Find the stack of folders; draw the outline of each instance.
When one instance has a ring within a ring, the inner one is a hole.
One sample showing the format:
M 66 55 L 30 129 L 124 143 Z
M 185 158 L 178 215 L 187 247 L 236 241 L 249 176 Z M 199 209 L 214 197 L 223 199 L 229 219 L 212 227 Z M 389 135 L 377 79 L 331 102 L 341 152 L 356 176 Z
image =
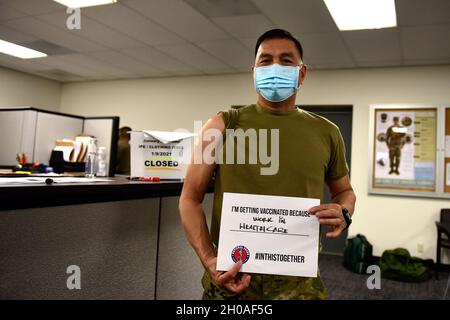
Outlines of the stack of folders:
M 69 162 L 85 162 L 89 142 L 92 136 L 83 134 L 77 136 L 74 140 L 66 139 L 56 140 L 55 144 L 54 151 L 62 151 L 63 155 L 64 161 Z

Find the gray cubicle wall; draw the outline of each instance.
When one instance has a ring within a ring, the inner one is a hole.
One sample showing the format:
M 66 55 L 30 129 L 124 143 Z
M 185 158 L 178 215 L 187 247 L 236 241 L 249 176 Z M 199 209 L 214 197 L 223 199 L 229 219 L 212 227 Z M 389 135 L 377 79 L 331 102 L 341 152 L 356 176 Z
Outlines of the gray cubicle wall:
M 0 212 L 0 233 L 1 237 L 0 256 L 0 299 L 154 299 L 157 241 L 157 232 L 160 198 L 150 198 L 146 199 L 100 203 L 4 211 Z M 71 274 L 66 272 L 70 266 L 79 266 L 81 290 L 70 290 L 66 284 Z
M 37 115 L 37 111 L 31 110 L 1 110 L 0 116 L 0 165 L 10 166 L 16 164 L 16 153 L 24 153 L 28 156 L 30 161 L 34 161 L 34 137 Z
M 201 279 L 204 272 L 204 269 L 198 257 L 186 238 L 181 222 L 178 209 L 179 197 L 166 197 L 162 199 L 159 243 L 157 273 L 157 278 L 155 299 L 160 300 L 196 300 L 201 299 L 203 291 L 201 284 Z M 214 195 L 210 193 L 205 195 L 203 206 L 208 226 L 210 225 Z
M 55 139 L 71 139 L 83 132 L 83 117 L 64 115 L 52 113 L 41 112 L 37 112 L 37 116 L 35 129 L 34 148 L 33 162 L 48 163 L 52 151 L 55 146 Z
M 114 175 L 116 161 L 117 151 L 117 144 L 119 125 L 119 117 L 90 117 L 84 119 L 83 128 L 83 132 L 96 137 L 98 147 L 105 147 L 107 156 L 109 160 L 107 164 L 106 172 L 109 172 L 109 177 Z
M 13 166 L 17 163 L 16 158 L 16 153 L 25 153 L 27 157 L 27 162 L 35 162 L 48 163 L 51 152 L 54 148 L 56 139 L 72 139 L 82 133 L 90 134 L 98 138 L 99 146 L 105 146 L 109 155 L 108 159 L 109 173 L 110 176 L 114 175 L 114 171 L 116 160 L 116 156 L 119 121 L 119 117 L 93 117 L 87 118 L 80 116 L 60 113 L 37 109 L 29 107 L 18 107 L 16 108 L 0 108 L 0 166 Z
M 156 299 L 160 300 L 173 299 L 200 299 L 203 291 L 200 281 L 204 269 L 186 238 L 180 221 L 178 207 L 179 196 L 144 199 L 25 209 L 0 211 L 0 299 Z M 66 272 L 69 266 L 78 266 L 80 270 L 81 290 L 72 290 L 67 287 L 67 282 L 71 274 Z M 211 219 L 213 194 L 206 194 L 203 203 L 208 223 Z

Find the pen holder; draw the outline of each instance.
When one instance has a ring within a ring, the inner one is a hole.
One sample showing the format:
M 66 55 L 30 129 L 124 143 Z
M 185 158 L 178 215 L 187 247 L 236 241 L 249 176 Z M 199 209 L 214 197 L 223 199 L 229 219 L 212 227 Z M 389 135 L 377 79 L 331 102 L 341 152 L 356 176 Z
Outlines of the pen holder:
M 84 172 L 85 170 L 85 162 L 68 162 L 63 159 L 63 152 L 61 151 L 52 151 L 49 163 L 55 173 L 74 172 Z

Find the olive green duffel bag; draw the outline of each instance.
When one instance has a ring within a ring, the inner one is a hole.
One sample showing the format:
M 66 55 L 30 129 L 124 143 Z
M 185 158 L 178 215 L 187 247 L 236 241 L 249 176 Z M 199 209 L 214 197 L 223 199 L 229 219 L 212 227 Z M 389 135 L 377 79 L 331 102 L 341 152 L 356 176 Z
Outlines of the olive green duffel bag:
M 416 257 L 412 257 L 407 249 L 401 248 L 391 250 L 387 250 L 383 252 L 379 265 L 382 273 L 382 277 L 390 279 L 408 282 L 419 282 L 429 280 L 432 276 L 430 269 L 427 265 L 427 261 Z

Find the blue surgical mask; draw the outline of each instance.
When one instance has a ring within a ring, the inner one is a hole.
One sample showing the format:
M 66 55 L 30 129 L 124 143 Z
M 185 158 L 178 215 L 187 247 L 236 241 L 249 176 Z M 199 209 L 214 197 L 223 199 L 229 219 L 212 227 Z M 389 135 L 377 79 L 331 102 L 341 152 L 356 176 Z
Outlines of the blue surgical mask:
M 254 67 L 254 80 L 256 91 L 262 95 L 267 100 L 273 102 L 280 102 L 287 99 L 297 91 L 300 66 L 284 66 L 277 64 L 273 64 L 269 66 Z

